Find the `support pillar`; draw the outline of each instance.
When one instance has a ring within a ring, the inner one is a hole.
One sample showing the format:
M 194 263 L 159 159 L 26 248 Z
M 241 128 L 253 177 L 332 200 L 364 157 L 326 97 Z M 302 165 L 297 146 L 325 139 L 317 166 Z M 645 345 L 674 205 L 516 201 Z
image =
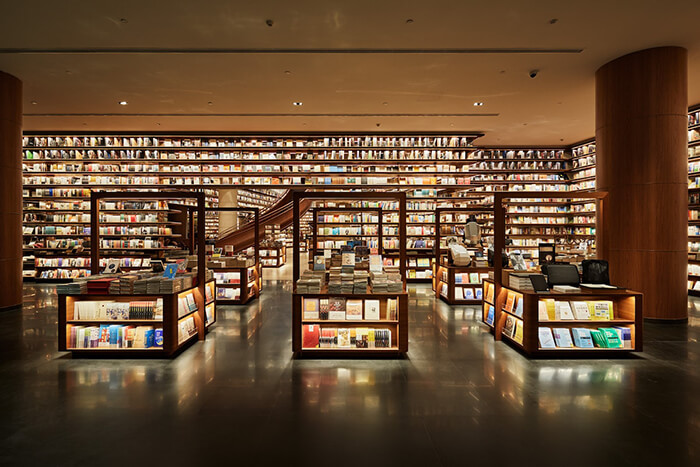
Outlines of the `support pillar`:
M 642 292 L 644 296 L 644 316 L 650 320 L 687 321 L 687 214 L 688 194 L 687 133 L 687 50 L 679 47 L 661 47 L 636 52 L 619 58 L 601 67 L 596 74 L 596 112 L 597 190 L 609 191 L 608 206 L 601 216 L 607 231 L 599 232 L 598 245 L 602 258 L 609 259 L 612 282 Z
M 0 72 L 0 184 L 2 188 L 0 195 L 0 282 L 2 289 L 0 296 L 0 310 L 21 306 L 22 302 L 22 156 L 22 84 L 20 80 L 11 75 Z

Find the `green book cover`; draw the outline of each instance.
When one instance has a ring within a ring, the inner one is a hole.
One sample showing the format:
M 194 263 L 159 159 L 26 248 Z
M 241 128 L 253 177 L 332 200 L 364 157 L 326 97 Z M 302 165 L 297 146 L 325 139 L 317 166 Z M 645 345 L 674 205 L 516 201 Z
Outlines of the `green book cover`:
M 592 330 L 590 331 L 595 347 L 604 348 L 608 347 L 607 346 L 606 340 L 603 336 L 602 332 L 598 330 Z
M 600 333 L 601 332 L 606 343 L 606 348 L 622 348 L 622 343 L 616 330 L 612 328 L 599 328 Z

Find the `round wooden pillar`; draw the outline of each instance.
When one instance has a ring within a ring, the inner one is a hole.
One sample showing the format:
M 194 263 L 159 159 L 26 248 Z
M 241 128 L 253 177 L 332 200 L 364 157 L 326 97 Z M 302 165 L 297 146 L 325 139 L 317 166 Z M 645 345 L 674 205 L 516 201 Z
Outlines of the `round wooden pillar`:
M 609 192 L 609 201 L 602 220 L 605 231 L 598 234 L 601 257 L 610 260 L 611 281 L 644 293 L 644 318 L 660 320 L 687 320 L 687 215 L 688 193 L 687 132 L 687 50 L 679 47 L 661 47 L 641 51 L 621 57 L 601 67 L 596 74 L 597 189 Z
M 0 183 L 2 190 L 0 198 L 0 282 L 2 289 L 0 296 L 0 310 L 18 306 L 22 304 L 22 158 L 22 82 L 9 74 L 0 72 Z

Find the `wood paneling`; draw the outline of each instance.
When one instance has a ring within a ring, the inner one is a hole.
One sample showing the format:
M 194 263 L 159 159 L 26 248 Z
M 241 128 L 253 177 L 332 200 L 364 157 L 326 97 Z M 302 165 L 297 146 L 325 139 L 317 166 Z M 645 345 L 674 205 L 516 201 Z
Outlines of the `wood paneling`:
M 18 306 L 22 304 L 22 169 L 21 153 L 22 123 L 22 82 L 9 74 L 0 72 L 0 183 L 3 187 L 0 205 L 0 280 L 4 291 L 0 296 L 0 309 Z
M 599 236 L 599 249 L 605 252 L 611 268 L 611 279 L 616 283 L 643 292 L 645 304 L 644 313 L 646 318 L 672 320 L 687 319 L 687 85 L 687 50 L 677 47 L 662 47 L 641 51 L 621 57 L 601 67 L 596 74 L 597 189 L 609 192 L 607 209 L 602 213 L 601 220 L 608 228 L 604 236 Z

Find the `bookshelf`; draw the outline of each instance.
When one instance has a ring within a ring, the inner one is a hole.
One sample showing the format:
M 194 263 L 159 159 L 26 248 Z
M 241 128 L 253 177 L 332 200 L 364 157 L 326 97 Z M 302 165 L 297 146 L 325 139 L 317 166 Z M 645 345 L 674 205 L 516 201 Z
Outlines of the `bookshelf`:
M 207 301 L 201 292 L 204 288 L 195 286 L 179 292 L 152 294 L 104 294 L 100 293 L 66 294 L 58 293 L 58 327 L 59 351 L 70 351 L 74 357 L 132 358 L 144 357 L 148 358 L 173 357 L 203 336 L 203 320 L 206 316 L 205 307 L 215 305 L 213 298 Z M 113 304 L 122 304 L 129 311 L 123 315 L 115 317 L 113 309 L 120 309 Z M 106 310 L 106 314 L 93 311 L 98 308 L 91 304 L 101 305 Z M 127 336 L 133 332 L 134 336 L 130 347 Z M 188 309 L 189 295 L 195 306 Z M 78 337 L 86 335 L 81 343 Z M 151 310 L 144 314 L 144 308 Z M 152 336 L 148 337 L 147 331 L 151 332 Z M 209 282 L 206 287 L 214 285 Z M 136 315 L 140 310 L 141 316 Z
M 311 260 L 319 255 L 319 250 L 340 251 L 341 246 L 350 245 L 350 246 L 361 245 L 376 249 L 383 245 L 383 217 L 381 208 L 363 207 L 322 207 L 312 209 L 312 251 Z
M 689 187 L 688 210 L 688 294 L 692 296 L 700 296 L 700 180 L 700 106 L 695 106 L 690 108 L 688 116 L 688 167 Z
M 434 257 L 435 275 L 433 286 L 436 297 L 452 305 L 482 305 L 483 295 L 482 281 L 493 269 L 488 266 L 482 242 L 488 237 L 492 237 L 489 228 L 483 228 L 493 224 L 493 212 L 491 208 L 479 207 L 443 208 L 438 207 L 435 211 L 435 235 L 436 248 Z M 473 264 L 469 266 L 458 266 L 450 264 L 447 246 L 444 240 L 450 236 L 456 236 L 461 239 L 464 234 L 464 228 L 471 215 L 475 218 L 482 228 L 481 243 L 473 245 L 466 245 L 466 249 L 474 255 Z
M 366 269 L 356 262 L 354 253 L 342 257 L 343 261 L 350 259 L 351 263 L 337 269 L 338 274 L 342 270 L 353 271 L 350 287 L 353 293 L 349 293 L 338 284 L 339 293 L 331 279 L 335 269 L 327 270 L 325 260 L 322 270 L 305 271 L 305 276 L 312 276 L 313 291 L 305 283 L 303 291 L 300 282 L 300 253 L 298 243 L 293 247 L 293 350 L 296 356 L 323 358 L 398 356 L 408 351 L 408 296 L 406 292 L 405 214 L 405 192 L 353 193 L 295 192 L 293 196 L 293 239 L 300 237 L 299 205 L 301 200 L 306 199 L 322 201 L 333 200 L 348 202 L 355 200 L 390 201 L 398 202 L 399 222 L 398 236 L 401 247 L 398 268 L 394 268 L 396 281 L 391 286 L 394 290 L 388 290 L 386 282 L 380 292 L 379 278 L 387 269 L 382 265 L 381 257 L 376 257 L 378 264 L 372 265 L 372 252 Z M 319 216 L 323 216 L 323 223 L 337 223 L 324 216 L 351 216 L 355 222 L 346 225 L 362 228 L 370 224 L 374 233 L 369 237 L 378 239 L 373 251 L 379 252 L 382 218 L 381 207 L 369 206 L 353 207 L 347 206 L 318 209 L 314 211 L 314 231 L 317 235 Z M 367 284 L 367 276 L 371 285 L 355 285 L 358 277 L 366 277 L 359 280 L 359 284 Z M 328 306 L 325 314 L 322 307 L 324 303 Z
M 643 348 L 642 328 L 643 324 L 643 298 L 641 293 L 627 290 L 602 290 L 581 288 L 581 292 L 571 293 L 561 293 L 554 291 L 547 293 L 540 293 L 501 286 L 492 303 L 484 301 L 485 321 L 489 321 L 490 307 L 494 307 L 496 319 L 495 330 L 498 340 L 503 340 L 529 357 L 567 358 L 588 357 L 605 358 L 632 352 L 640 352 Z M 590 331 L 600 331 L 604 329 L 614 332 L 621 344 L 615 347 L 601 347 L 590 335 Z M 493 280 L 488 279 L 484 282 L 488 288 L 497 287 Z M 579 340 L 573 333 L 580 333 L 584 336 Z M 584 347 L 586 341 L 590 347 Z M 583 313 L 579 310 L 582 305 Z
M 208 211 L 220 212 L 252 213 L 253 237 L 252 257 L 248 254 L 244 257 L 212 256 L 209 260 L 208 266 L 213 270 L 215 281 L 215 295 L 217 304 L 226 305 L 243 305 L 259 297 L 262 290 L 262 280 L 261 251 L 259 238 L 260 216 L 260 207 L 218 207 L 208 209 Z M 237 253 L 231 250 L 231 254 Z

